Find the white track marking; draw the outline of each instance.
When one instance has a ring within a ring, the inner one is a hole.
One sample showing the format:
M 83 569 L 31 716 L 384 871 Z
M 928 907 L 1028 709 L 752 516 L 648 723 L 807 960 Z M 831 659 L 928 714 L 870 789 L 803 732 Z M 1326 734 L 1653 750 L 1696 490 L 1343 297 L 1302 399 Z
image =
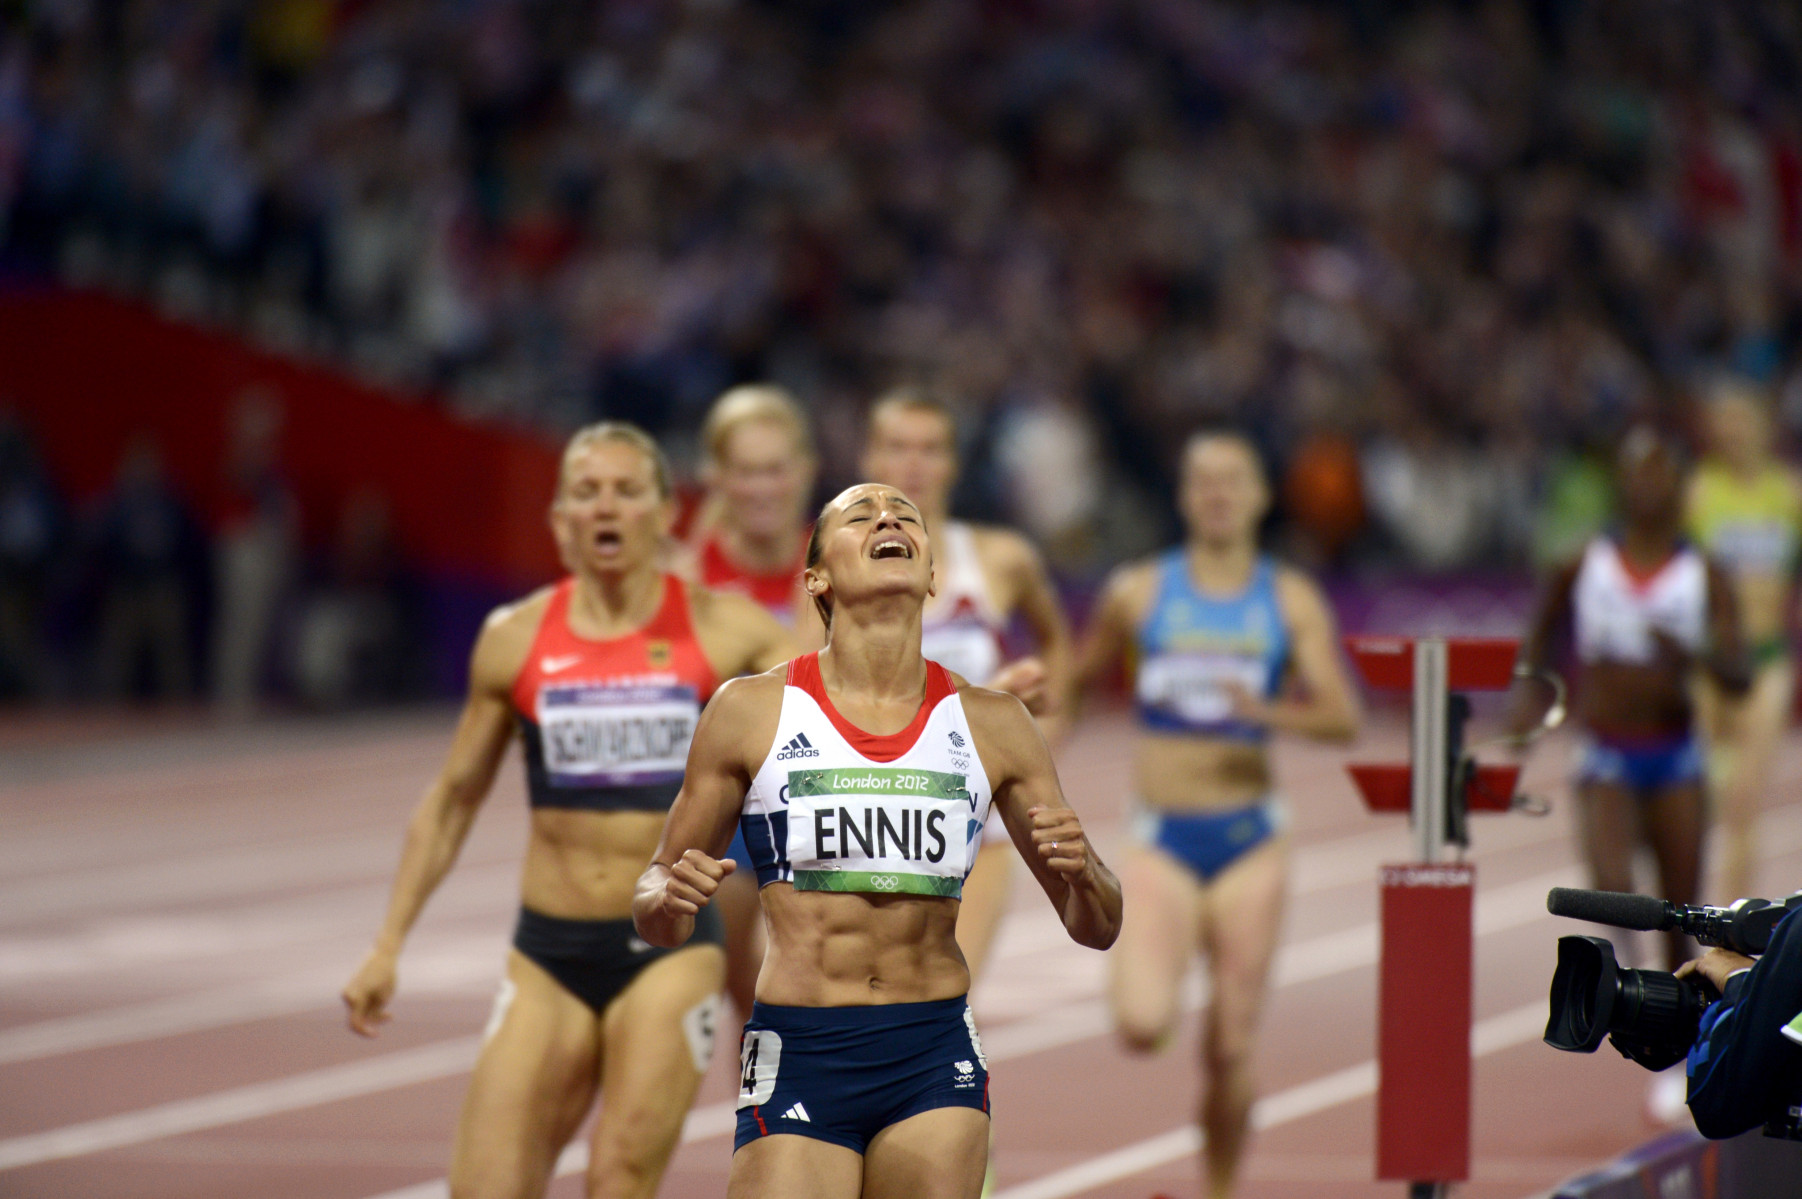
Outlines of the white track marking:
M 355 1097 L 461 1074 L 470 1067 L 479 1038 L 459 1038 L 410 1050 L 0 1141 L 0 1170 L 84 1154 Z M 1108 1034 L 1109 1022 L 1105 1003 L 1095 999 L 1056 1005 L 1038 1015 L 984 1033 L 990 1059 L 1001 1062 Z M 1370 923 L 1282 947 L 1276 961 L 1273 986 L 1281 988 L 1372 966 L 1378 961 L 1378 925 Z M 1577 876 L 1577 867 L 1569 866 L 1477 894 L 1475 930 L 1479 938 L 1550 918 L 1544 907 L 1544 895 L 1552 886 L 1566 885 Z M 1201 988 L 1191 987 L 1183 1007 L 1197 1011 L 1205 999 Z
M 459 1074 L 470 1069 L 479 1046 L 478 1037 L 461 1037 L 367 1059 L 0 1141 L 0 1171 L 102 1151 L 297 1110 Z
M 1111 1020 L 1104 1000 L 1088 999 L 1064 1004 L 1025 1019 L 983 1031 L 983 1043 L 991 1063 L 1015 1059 L 1112 1034 Z M 1274 970 L 1273 987 L 1277 989 L 1374 965 L 1378 959 L 1378 927 L 1373 923 L 1283 947 Z M 1477 896 L 1477 936 L 1493 934 L 1549 918 L 1543 898 L 1550 887 L 1569 884 L 1578 871 L 1574 866 L 1524 879 Z M 1375 1063 L 1367 1062 L 1267 1097 L 1259 1104 L 1281 1123 L 1375 1091 Z M 1546 1021 L 1543 1001 L 1483 1022 L 1473 1029 L 1472 1044 L 1477 1056 L 1539 1037 Z M 1170 1153 L 1124 1173 L 1133 1173 L 1194 1151 L 1198 1143 L 1194 1129 L 1177 1130 L 1099 1159 L 1114 1170 L 1146 1153 Z M 444 1199 L 449 1194 L 443 1179 L 382 1193 L 373 1199 Z M 589 1163 L 587 1145 L 578 1142 L 564 1149 L 555 1172 L 560 1177 L 583 1172 Z M 729 1117 L 713 1135 L 723 1135 L 733 1129 L 729 1104 L 692 1112 L 682 1140 L 698 1140 L 696 1118 L 722 1110 Z M 1187 1013 L 1199 1011 L 1206 1001 L 1205 981 L 1192 975 L 1181 1004 Z
M 994 1199 L 1063 1199 L 1199 1153 L 1203 1135 L 1195 1125 L 1179 1127 L 998 1192 Z M 1262 1132 L 1376 1093 L 1378 1078 L 1377 1061 L 1369 1060 L 1259 1099 L 1252 1112 L 1252 1126 Z M 1483 1021 L 1472 1027 L 1472 1058 L 1480 1058 L 1539 1039 L 1546 1017 L 1545 1003 L 1536 1001 Z
M 0 1030 L 0 1065 L 204 1031 L 271 1018 L 329 1009 L 347 974 L 340 964 L 324 968 L 195 995 L 180 995 L 138 1004 L 56 1018 Z M 461 943 L 477 938 L 459 938 L 449 946 L 419 946 L 405 963 L 407 996 L 490 994 L 503 965 L 486 936 L 479 951 L 464 950 Z
M 338 973 L 295 978 L 293 994 L 281 986 L 259 983 L 86 1013 L 0 1030 L 0 1064 L 193 1032 L 329 1007 L 342 980 Z M 143 937 L 144 925 L 131 924 L 129 938 L 93 930 L 84 944 L 72 945 L 65 935 L 47 947 L 59 961 L 40 960 L 24 940 L 0 936 L 0 978 L 16 983 L 28 975 L 62 974 L 72 970 L 118 970 L 120 943 L 141 960 L 193 957 L 207 939 L 233 952 L 272 944 L 273 928 L 252 918 L 254 912 L 274 921 L 285 915 L 287 935 L 317 938 L 343 928 L 346 912 L 340 905 L 314 897 L 307 902 L 327 909 L 307 918 L 297 917 L 291 902 L 180 920 L 162 927 L 167 935 L 154 944 Z M 1405 849 L 1400 829 L 1358 833 L 1296 849 L 1291 896 L 1297 898 L 1372 878 L 1385 853 Z M 1041 982 L 1066 990 L 1073 981 L 1087 994 L 1096 994 L 1097 980 L 1074 978 L 1061 965 L 1053 978 L 1038 980 L 1021 997 L 1008 994 L 998 969 L 974 999 L 987 1019 L 1043 1011 L 1047 993 Z M 1067 935 L 1053 914 L 1034 908 L 1010 916 L 996 948 L 997 961 L 1026 957 L 1067 943 Z M 512 886 L 515 865 L 466 867 L 435 909 L 434 918 L 479 913 L 492 885 Z M 485 988 L 499 967 L 484 966 L 478 971 L 464 969 L 439 989 Z M 464 939 L 481 945 L 457 945 L 464 960 L 497 958 L 490 937 Z M 416 950 L 403 960 L 403 986 L 412 991 L 422 970 Z M 1793 839 L 1802 842 L 1802 808 L 1797 809 Z M 1563 829 L 1555 829 L 1545 839 L 1564 839 Z

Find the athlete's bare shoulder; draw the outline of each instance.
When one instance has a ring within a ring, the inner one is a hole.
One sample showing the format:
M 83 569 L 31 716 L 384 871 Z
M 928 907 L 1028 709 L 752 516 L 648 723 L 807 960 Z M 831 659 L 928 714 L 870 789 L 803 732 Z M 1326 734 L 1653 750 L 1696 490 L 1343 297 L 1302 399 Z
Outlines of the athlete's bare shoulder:
M 786 670 L 785 665 L 764 672 L 726 680 L 715 692 L 702 713 L 695 740 L 696 751 L 747 780 L 755 775 L 772 745 L 781 716 Z
M 1324 591 L 1316 580 L 1304 570 L 1285 563 L 1275 562 L 1274 567 L 1274 585 L 1279 603 L 1287 617 L 1302 613 L 1315 613 L 1325 608 L 1328 602 Z
M 547 585 L 519 599 L 496 607 L 486 617 L 476 642 L 471 661 L 471 681 L 473 687 L 504 692 L 511 689 L 514 680 L 524 665 L 556 585 Z
M 690 582 L 687 586 L 690 609 L 696 636 L 718 675 L 731 676 L 767 670 L 788 660 L 796 651 L 791 634 L 762 604 L 742 594 L 712 589 Z
M 1112 571 L 1104 584 L 1100 600 L 1101 612 L 1106 615 L 1116 615 L 1133 620 L 1143 618 L 1155 595 L 1159 559 L 1147 557 L 1121 564 Z
M 1038 725 L 1022 702 L 1012 694 L 983 687 L 964 684 L 957 691 L 990 782 L 998 786 L 1006 779 L 1017 776 L 1032 763 L 1048 757 L 1049 751 Z

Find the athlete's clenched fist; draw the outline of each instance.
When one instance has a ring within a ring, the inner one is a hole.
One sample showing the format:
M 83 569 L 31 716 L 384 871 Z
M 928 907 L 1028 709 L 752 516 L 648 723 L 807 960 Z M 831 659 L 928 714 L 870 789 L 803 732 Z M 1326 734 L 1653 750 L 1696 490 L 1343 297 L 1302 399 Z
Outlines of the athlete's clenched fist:
M 718 889 L 722 880 L 736 869 L 736 862 L 716 859 L 696 849 L 690 847 L 670 869 L 670 877 L 665 886 L 663 903 L 666 909 L 677 914 L 692 915 L 708 904 Z
M 711 901 L 723 879 L 737 869 L 734 861 L 717 859 L 691 847 L 671 865 L 653 862 L 640 879 L 633 903 L 633 920 L 638 934 L 649 943 L 668 948 L 679 946 L 691 935 L 696 914 Z
M 1053 869 L 1066 876 L 1073 882 L 1087 870 L 1090 856 L 1079 818 L 1071 808 L 1035 806 L 1027 811 L 1033 822 L 1033 840 L 1039 856 Z

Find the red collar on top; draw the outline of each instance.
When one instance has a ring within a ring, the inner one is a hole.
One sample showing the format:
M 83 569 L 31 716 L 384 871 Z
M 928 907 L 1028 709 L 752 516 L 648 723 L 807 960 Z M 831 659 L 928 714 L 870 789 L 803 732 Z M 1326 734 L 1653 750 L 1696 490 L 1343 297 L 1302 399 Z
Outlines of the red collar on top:
M 926 661 L 926 687 L 922 702 L 912 721 L 900 731 L 885 735 L 872 734 L 855 726 L 836 709 L 826 692 L 815 651 L 790 660 L 786 684 L 799 688 L 812 696 L 842 737 L 860 754 L 875 761 L 893 761 L 909 751 L 917 741 L 932 711 L 940 701 L 954 693 L 955 687 L 944 667 L 930 660 Z
M 1649 570 L 1640 570 L 1629 558 L 1620 542 L 1616 541 L 1614 547 L 1617 561 L 1629 585 L 1636 591 L 1646 591 L 1682 553 L 1687 546 L 1685 541 L 1679 540 L 1667 556 Z

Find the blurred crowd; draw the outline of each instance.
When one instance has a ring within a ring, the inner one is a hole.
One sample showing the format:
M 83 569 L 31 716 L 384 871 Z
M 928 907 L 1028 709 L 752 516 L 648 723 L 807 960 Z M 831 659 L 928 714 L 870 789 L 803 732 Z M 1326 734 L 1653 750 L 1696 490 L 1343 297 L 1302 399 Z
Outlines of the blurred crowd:
M 1022 522 L 1065 570 L 1088 571 L 1164 537 L 1175 448 L 1202 421 L 1250 427 L 1278 469 L 1287 549 L 1313 565 L 1445 570 L 1530 563 L 1563 552 L 1599 508 L 1597 453 L 1634 416 L 1681 422 L 1690 395 L 1728 372 L 1766 389 L 1789 435 L 1802 428 L 1802 8 L 1785 0 L 1226 3 L 1215 0 L 265 0 L 23 0 L 0 10 L 0 230 L 11 259 L 150 298 L 171 312 L 235 325 L 262 344 L 339 359 L 366 376 L 436 393 L 466 412 L 562 431 L 601 414 L 632 419 L 681 444 L 727 384 L 765 378 L 791 387 L 817 414 L 827 467 L 851 462 L 862 405 L 890 382 L 920 380 L 960 406 L 971 466 L 964 509 Z
M 27 428 L 0 408 L 0 703 L 54 699 L 207 701 L 226 717 L 250 717 L 274 695 L 320 712 L 420 697 L 425 688 L 419 588 L 392 536 L 389 508 L 381 496 L 359 492 L 346 498 L 331 536 L 309 552 L 300 541 L 295 502 L 279 467 L 282 408 L 274 396 L 253 389 L 236 404 L 222 471 L 228 506 L 221 519 L 204 522 L 170 477 L 157 444 L 138 438 L 125 449 L 110 489 L 84 502 L 72 502 L 42 459 Z

